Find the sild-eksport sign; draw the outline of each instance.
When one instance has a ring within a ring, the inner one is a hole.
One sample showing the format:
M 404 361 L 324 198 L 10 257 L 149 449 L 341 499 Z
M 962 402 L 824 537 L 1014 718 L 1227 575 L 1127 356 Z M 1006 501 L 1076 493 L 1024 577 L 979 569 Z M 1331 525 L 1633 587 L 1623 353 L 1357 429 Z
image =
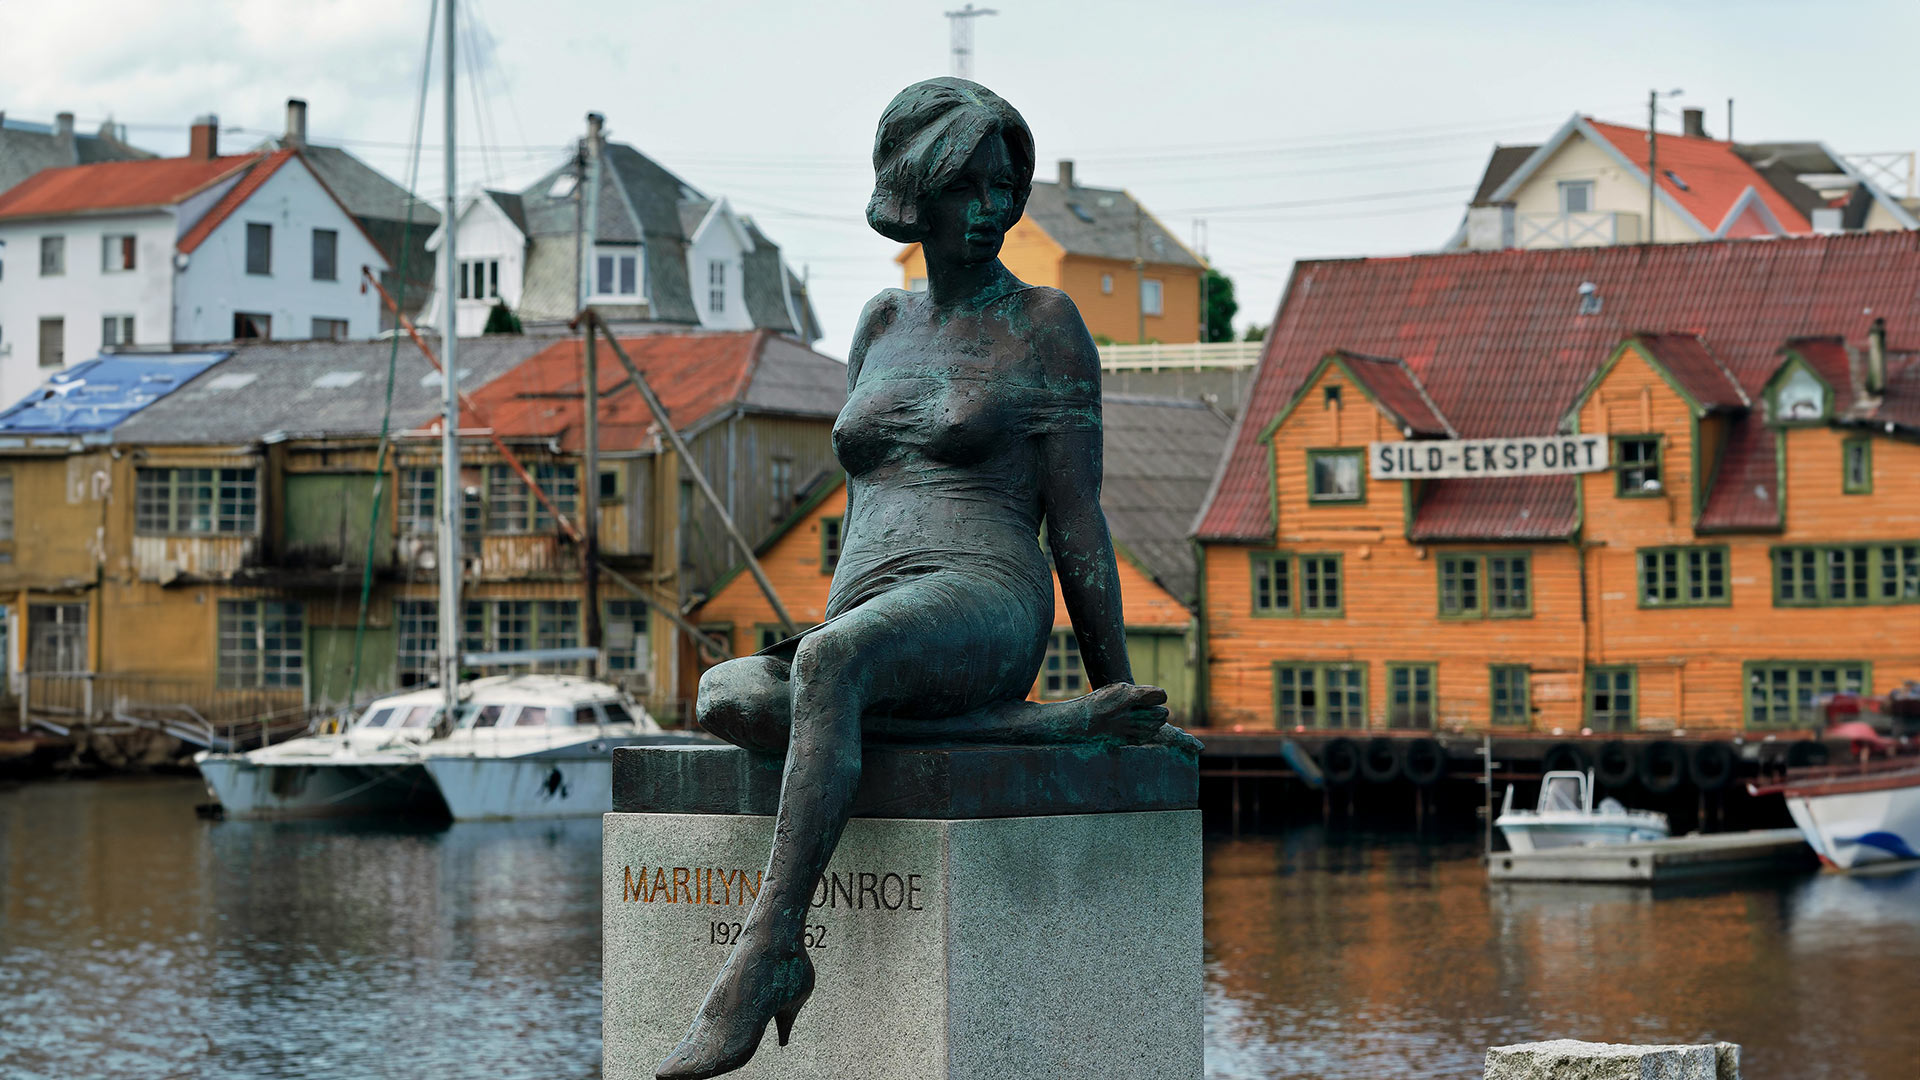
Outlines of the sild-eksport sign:
M 1592 434 L 1549 437 L 1383 442 L 1369 444 L 1370 476 L 1376 480 L 1400 480 L 1426 478 L 1506 477 L 1573 474 L 1605 470 L 1610 464 L 1606 436 Z

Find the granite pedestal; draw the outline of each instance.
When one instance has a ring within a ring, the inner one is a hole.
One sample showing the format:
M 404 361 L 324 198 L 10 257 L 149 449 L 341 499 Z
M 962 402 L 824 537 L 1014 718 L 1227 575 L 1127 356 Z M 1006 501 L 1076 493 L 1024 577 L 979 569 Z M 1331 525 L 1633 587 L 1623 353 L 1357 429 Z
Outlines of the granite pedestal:
M 808 934 L 819 985 L 783 1048 L 770 1030 L 740 1080 L 1197 1080 L 1202 1074 L 1201 840 L 1195 763 L 1165 747 L 897 749 L 867 749 L 855 815 L 814 895 Z M 641 747 L 616 750 L 614 812 L 604 818 L 604 1075 L 611 1080 L 644 1080 L 686 1031 L 757 892 L 771 842 L 781 760 L 730 747 Z

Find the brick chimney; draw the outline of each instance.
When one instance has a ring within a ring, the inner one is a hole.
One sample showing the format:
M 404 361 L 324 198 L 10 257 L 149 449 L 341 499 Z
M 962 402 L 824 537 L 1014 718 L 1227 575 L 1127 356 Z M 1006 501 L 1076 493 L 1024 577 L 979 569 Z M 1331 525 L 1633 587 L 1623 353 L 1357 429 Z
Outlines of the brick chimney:
M 1058 159 L 1058 183 L 1063 188 L 1072 188 L 1074 184 L 1074 162 L 1070 159 Z
M 1869 333 L 1868 363 L 1865 382 L 1866 393 L 1877 396 L 1885 393 L 1886 383 L 1886 325 L 1884 317 L 1876 317 L 1871 325 Z
M 1684 108 L 1683 113 L 1683 134 L 1689 137 L 1705 138 L 1709 137 L 1704 127 L 1704 110 L 1700 108 Z
M 210 160 L 219 156 L 218 143 L 218 117 L 214 114 L 207 114 L 196 118 L 190 129 L 190 147 L 187 157 L 200 160 Z
M 290 147 L 305 148 L 307 135 L 307 102 L 300 98 L 288 98 L 286 105 L 286 126 L 283 144 Z

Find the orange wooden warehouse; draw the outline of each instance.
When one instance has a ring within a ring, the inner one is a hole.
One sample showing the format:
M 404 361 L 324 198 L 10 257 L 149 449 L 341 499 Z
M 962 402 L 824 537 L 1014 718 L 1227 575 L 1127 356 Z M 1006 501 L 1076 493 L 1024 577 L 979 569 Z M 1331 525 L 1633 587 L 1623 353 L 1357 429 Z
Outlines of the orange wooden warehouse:
M 1287 729 L 1764 732 L 1814 726 L 1820 694 L 1853 690 L 1885 693 L 1920 673 L 1920 355 L 1920 242 L 1911 232 L 1747 242 L 1430 256 L 1300 263 L 1277 315 L 1258 377 L 1196 531 L 1203 551 L 1204 707 L 1212 725 Z

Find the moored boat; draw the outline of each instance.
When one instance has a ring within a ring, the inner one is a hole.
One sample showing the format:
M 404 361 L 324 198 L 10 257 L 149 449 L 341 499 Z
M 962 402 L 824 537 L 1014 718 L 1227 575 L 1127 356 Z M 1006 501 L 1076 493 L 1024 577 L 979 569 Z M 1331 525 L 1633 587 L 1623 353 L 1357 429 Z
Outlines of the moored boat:
M 1657 812 L 1629 809 L 1609 797 L 1595 808 L 1593 779 L 1590 773 L 1555 770 L 1544 775 L 1535 810 L 1513 809 L 1513 787 L 1507 788 L 1501 814 L 1495 821 L 1513 852 L 1526 852 L 1576 846 L 1623 844 L 1665 839 L 1670 835 L 1667 817 Z
M 1754 796 L 1782 794 L 1794 821 L 1824 864 L 1848 872 L 1877 864 L 1920 860 L 1920 762 L 1910 757 L 1888 761 L 1790 771 L 1783 781 L 1748 786 Z

